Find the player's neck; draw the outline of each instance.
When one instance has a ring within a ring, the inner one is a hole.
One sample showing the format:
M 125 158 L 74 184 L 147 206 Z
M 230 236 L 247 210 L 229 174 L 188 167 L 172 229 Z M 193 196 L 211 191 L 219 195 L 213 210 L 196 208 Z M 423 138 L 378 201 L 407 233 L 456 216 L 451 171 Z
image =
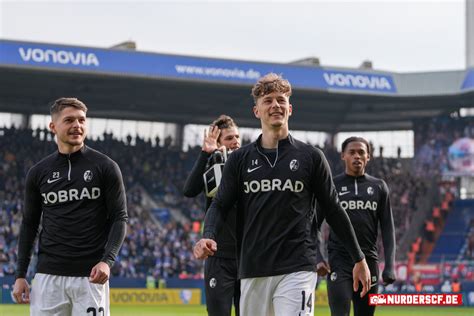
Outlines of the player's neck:
M 350 169 L 346 169 L 345 172 L 348 175 L 354 177 L 360 177 L 364 175 L 365 173 L 365 169 L 358 172 L 349 170 Z
M 279 140 L 281 140 L 287 138 L 289 134 L 288 127 L 286 126 L 287 127 L 271 128 L 262 128 L 262 138 L 261 145 L 263 148 L 270 149 L 277 148 Z
M 80 150 L 84 145 L 84 143 L 83 143 L 79 145 L 72 145 L 65 143 L 58 143 L 58 151 L 62 154 L 71 154 Z

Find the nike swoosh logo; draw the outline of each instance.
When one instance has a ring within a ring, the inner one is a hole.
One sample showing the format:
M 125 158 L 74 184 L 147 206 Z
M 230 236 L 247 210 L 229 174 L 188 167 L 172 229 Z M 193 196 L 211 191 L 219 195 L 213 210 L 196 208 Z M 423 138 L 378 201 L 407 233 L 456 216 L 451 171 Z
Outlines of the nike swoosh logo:
M 261 165 L 259 166 L 258 166 L 254 168 L 249 168 L 248 167 L 247 172 L 250 173 L 262 167 L 262 165 Z
M 339 196 L 342 196 L 347 194 L 351 192 L 349 191 L 345 191 L 347 192 L 339 192 Z
M 53 183 L 63 178 L 58 178 L 56 179 L 48 179 L 47 182 L 49 184 Z

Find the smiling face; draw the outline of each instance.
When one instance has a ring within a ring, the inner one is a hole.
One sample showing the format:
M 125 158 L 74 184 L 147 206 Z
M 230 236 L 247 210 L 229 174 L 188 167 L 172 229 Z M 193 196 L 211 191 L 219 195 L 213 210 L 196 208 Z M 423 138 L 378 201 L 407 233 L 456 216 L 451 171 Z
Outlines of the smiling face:
M 255 116 L 260 119 L 263 128 L 269 128 L 273 129 L 284 128 L 288 129 L 288 120 L 292 113 L 292 106 L 289 101 L 289 96 L 284 93 L 280 92 L 273 92 L 258 98 L 256 104 L 253 109 Z
M 292 113 L 292 106 L 289 101 L 292 94 L 291 84 L 281 76 L 274 73 L 269 73 L 260 78 L 252 88 L 252 94 L 254 101 L 253 111 L 255 116 L 260 119 L 262 128 L 262 134 L 272 133 L 276 132 L 280 140 L 288 135 L 288 120 Z M 273 144 L 269 144 L 268 145 L 273 146 Z
M 365 174 L 365 168 L 367 164 L 370 159 L 370 155 L 367 146 L 364 142 L 357 141 L 353 141 L 348 143 L 344 150 L 341 154 L 341 158 L 345 163 L 345 170 L 346 174 L 353 176 L 360 176 Z
M 84 145 L 84 141 L 87 133 L 86 122 L 86 113 L 82 110 L 72 107 L 66 107 L 59 112 L 52 115 L 52 120 L 49 125 L 50 129 L 56 135 L 59 152 L 67 154 L 74 152 L 80 149 Z

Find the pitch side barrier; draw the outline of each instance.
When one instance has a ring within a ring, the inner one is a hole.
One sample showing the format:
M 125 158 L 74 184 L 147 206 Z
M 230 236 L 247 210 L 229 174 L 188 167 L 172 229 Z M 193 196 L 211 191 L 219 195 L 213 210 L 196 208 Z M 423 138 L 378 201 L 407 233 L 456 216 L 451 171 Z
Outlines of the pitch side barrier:
M 167 280 L 167 284 L 166 288 L 147 288 L 147 280 L 143 278 L 134 278 L 112 277 L 110 281 L 110 302 L 114 305 L 200 305 L 205 304 L 204 290 L 202 280 L 175 280 L 171 279 Z M 12 293 L 13 287 L 15 280 L 13 276 L 7 276 L 5 277 L 0 277 L 1 289 L 0 304 L 14 304 Z M 32 280 L 28 280 L 31 284 Z
M 201 289 L 145 289 L 123 288 L 122 289 L 116 288 L 110 288 L 110 303 L 113 305 L 202 305 L 201 293 Z
M 110 281 L 110 302 L 114 305 L 200 305 L 205 304 L 204 289 L 204 285 L 202 280 L 171 278 L 166 280 L 162 289 L 153 278 L 149 280 L 141 278 L 133 278 L 113 277 Z
M 309 66 L 242 61 L 173 55 L 109 49 L 103 49 L 39 43 L 22 42 L 18 41 L 0 40 L 0 66 L 8 66 L 83 72 L 119 75 L 148 77 L 193 80 L 199 80 L 205 82 L 215 82 L 253 85 L 258 78 L 267 73 L 272 72 L 281 74 L 291 82 L 294 87 L 315 90 L 328 90 L 357 92 L 364 93 L 378 93 L 392 95 L 397 94 L 397 88 L 393 76 L 389 73 L 367 70 L 344 70 L 335 68 L 313 67 Z
M 205 298 L 202 280 L 191 280 L 169 279 L 167 283 L 167 288 L 146 288 L 146 279 L 112 278 L 111 283 L 110 300 L 113 305 L 198 305 L 205 304 Z M 429 294 L 433 294 L 448 293 L 443 291 L 442 285 L 425 285 L 420 293 L 416 291 L 413 285 L 400 282 L 386 287 L 379 285 L 379 293 L 388 294 L 412 294 L 416 293 Z M 14 304 L 11 293 L 14 280 L 14 276 L 0 277 L 1 289 L 0 304 Z M 462 284 L 462 298 L 463 306 L 474 306 L 474 281 L 464 281 Z M 326 288 L 320 284 L 315 293 L 315 305 L 320 306 L 328 306 L 328 301 Z

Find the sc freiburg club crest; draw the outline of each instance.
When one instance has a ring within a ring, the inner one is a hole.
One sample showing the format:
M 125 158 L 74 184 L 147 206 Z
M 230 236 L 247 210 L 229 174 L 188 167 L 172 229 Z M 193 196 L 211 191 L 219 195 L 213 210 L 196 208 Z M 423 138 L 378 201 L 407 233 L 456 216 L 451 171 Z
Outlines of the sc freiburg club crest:
M 299 164 L 298 160 L 294 159 L 292 161 L 291 159 L 289 166 L 291 171 L 295 171 L 298 170 L 299 166 Z
M 85 182 L 89 182 L 92 181 L 93 177 L 93 175 L 92 171 L 88 170 L 86 172 L 85 170 L 83 177 Z

